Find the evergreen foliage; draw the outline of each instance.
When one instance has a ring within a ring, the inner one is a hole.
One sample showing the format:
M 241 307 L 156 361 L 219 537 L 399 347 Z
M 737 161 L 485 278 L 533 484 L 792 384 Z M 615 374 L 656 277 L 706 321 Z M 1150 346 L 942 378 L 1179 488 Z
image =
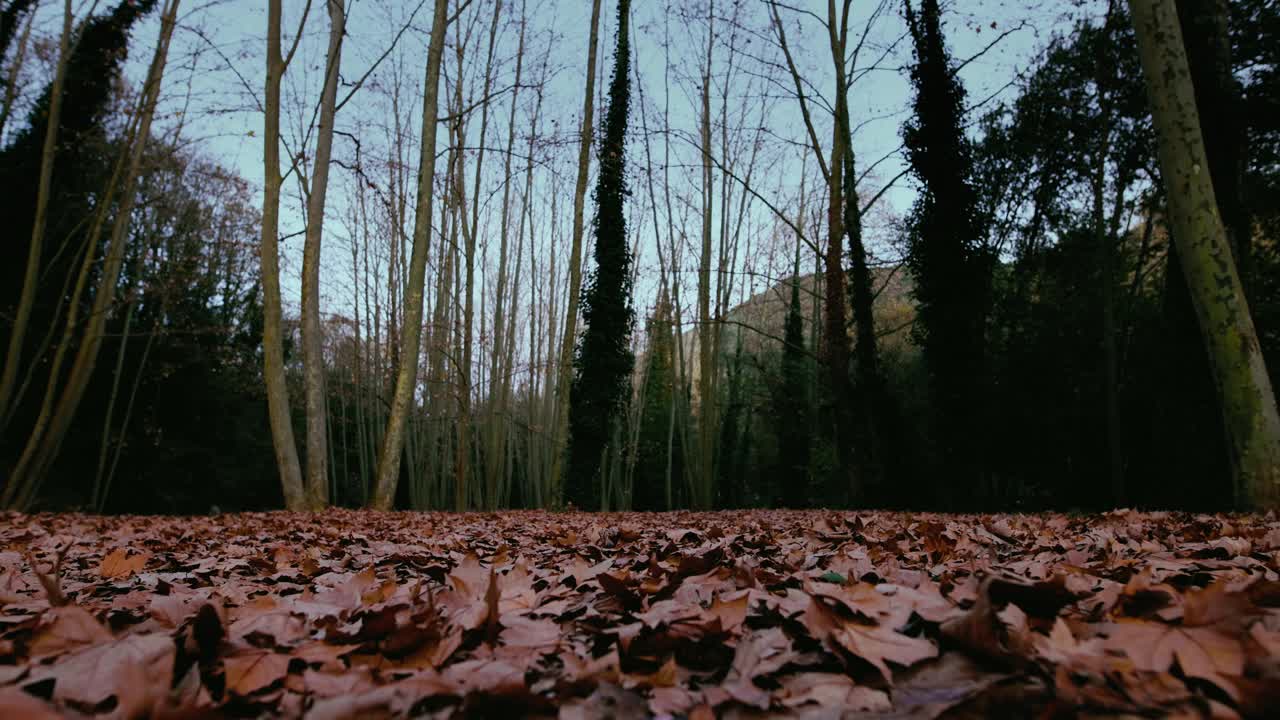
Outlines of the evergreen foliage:
M 632 509 L 652 511 L 668 509 L 672 506 L 668 499 L 674 488 L 668 488 L 668 477 L 674 486 L 682 477 L 682 461 L 679 444 L 673 436 L 674 349 L 670 300 L 663 294 L 645 326 L 648 344 L 643 375 L 642 408 L 639 418 L 640 426 L 632 496 Z
M 625 177 L 625 143 L 630 99 L 629 76 L 629 0 L 619 0 L 617 42 L 599 153 L 600 168 L 594 195 L 598 210 L 593 221 L 595 266 L 582 293 L 582 313 L 585 329 L 576 346 L 570 413 L 569 459 L 566 483 L 566 500 L 581 508 L 595 508 L 600 503 L 598 474 L 602 456 L 626 398 L 635 360 L 629 343 L 634 320 L 632 301 L 632 263 L 628 246 L 624 208 L 627 193 Z
M 978 410 L 984 374 L 984 340 L 991 258 L 983 243 L 983 229 L 973 182 L 974 166 L 972 146 L 964 130 L 964 91 L 956 75 L 943 37 L 937 0 L 923 0 L 919 15 L 906 3 L 906 15 L 916 54 L 911 76 L 915 91 L 913 115 L 902 130 L 908 158 L 919 185 L 919 195 L 909 220 L 908 263 L 914 275 L 918 313 L 916 327 L 935 405 L 934 432 L 939 462 L 948 472 L 934 475 L 946 485 L 935 487 L 935 498 L 972 498 L 981 469 L 983 453 Z
M 778 445 L 776 474 L 782 503 L 786 508 L 806 508 L 810 501 L 809 475 L 810 449 L 808 388 L 810 381 L 810 361 L 805 349 L 802 309 L 800 295 L 798 254 L 792 278 L 781 361 L 780 382 L 774 398 L 775 424 Z

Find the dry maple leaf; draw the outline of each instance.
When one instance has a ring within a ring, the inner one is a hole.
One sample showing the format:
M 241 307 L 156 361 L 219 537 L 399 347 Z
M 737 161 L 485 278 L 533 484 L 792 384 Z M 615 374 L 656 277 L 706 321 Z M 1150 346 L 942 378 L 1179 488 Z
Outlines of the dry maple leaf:
M 750 634 L 738 643 L 730 671 L 723 684 L 724 689 L 738 702 L 765 710 L 769 708 L 772 695 L 754 682 L 756 678 L 772 674 L 797 657 L 791 646 L 791 641 L 780 628 L 770 628 L 764 631 Z
M 838 708 L 845 712 L 884 712 L 893 709 L 889 696 L 883 691 L 865 686 L 856 685 L 847 675 L 828 673 L 803 673 L 786 677 L 783 681 L 781 704 L 787 707 L 794 708 L 809 703 L 816 703 L 822 708 Z
M 937 655 L 937 647 L 927 639 L 903 635 L 893 628 L 876 623 L 845 618 L 814 596 L 802 617 L 804 623 L 814 637 L 820 638 L 840 647 L 871 664 L 879 670 L 886 682 L 892 682 L 892 674 L 886 662 L 892 662 L 904 668 Z
M 1162 672 L 1170 670 L 1175 660 L 1187 676 L 1201 678 L 1222 686 L 1223 682 L 1221 675 L 1237 676 L 1243 674 L 1245 661 L 1244 649 L 1240 639 L 1216 628 L 1206 627 L 1182 627 L 1147 621 L 1131 621 L 1117 623 L 1108 628 L 1107 648 L 1127 655 L 1139 670 Z
M 131 555 L 123 548 L 117 548 L 103 558 L 97 571 L 101 577 L 112 579 L 129 577 L 143 569 L 150 557 L 150 553 L 142 553 Z

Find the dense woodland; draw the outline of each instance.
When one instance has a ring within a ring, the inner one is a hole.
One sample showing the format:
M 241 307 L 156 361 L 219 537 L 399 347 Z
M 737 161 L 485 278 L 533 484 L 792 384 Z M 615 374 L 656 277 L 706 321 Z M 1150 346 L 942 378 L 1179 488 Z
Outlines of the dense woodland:
M 208 9 L 175 0 L 7 0 L 0 5 L 0 213 L 9 228 L 0 259 L 0 507 L 145 513 L 340 506 L 390 509 L 868 507 L 944 509 L 1263 508 L 1280 506 L 1280 427 L 1272 386 L 1280 348 L 1280 8 L 1267 0 L 1153 0 L 1001 5 L 908 0 L 827 3 L 715 0 L 658 3 L 267 0 L 237 45 L 210 37 Z M 993 53 L 1015 40 L 1035 45 L 1000 93 L 978 97 L 964 82 Z M 201 141 L 211 123 L 255 142 L 259 157 L 222 157 Z M 910 93 L 886 117 L 868 88 L 884 73 L 904 79 Z M 894 160 L 858 153 L 870 123 L 893 124 Z M 982 31 L 974 53 L 956 52 L 957 36 Z M 1026 26 L 1051 15 L 1057 24 L 1032 35 Z M 904 187 L 913 200 L 899 208 L 887 200 Z M 201 85 L 215 65 L 228 85 Z

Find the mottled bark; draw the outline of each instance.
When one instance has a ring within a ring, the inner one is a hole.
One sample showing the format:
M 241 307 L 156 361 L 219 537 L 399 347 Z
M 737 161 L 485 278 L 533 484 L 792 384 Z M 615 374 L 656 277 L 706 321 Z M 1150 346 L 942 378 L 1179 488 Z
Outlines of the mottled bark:
M 1207 349 L 1224 419 L 1237 502 L 1246 508 L 1265 509 L 1280 507 L 1280 416 L 1256 333 L 1218 209 L 1201 132 L 1192 79 L 1173 0 L 1129 0 L 1157 132 L 1162 176 L 1167 192 L 1171 228 Z

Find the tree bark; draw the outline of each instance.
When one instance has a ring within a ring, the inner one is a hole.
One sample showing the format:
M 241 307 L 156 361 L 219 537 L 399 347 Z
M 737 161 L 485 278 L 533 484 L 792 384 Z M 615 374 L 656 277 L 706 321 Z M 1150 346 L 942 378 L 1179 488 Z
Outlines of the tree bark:
M 304 510 L 307 504 L 294 434 L 284 363 L 278 239 L 279 210 L 282 180 L 280 173 L 279 147 L 281 82 L 287 64 L 281 53 L 281 0 L 270 0 L 268 8 L 268 24 L 264 126 L 264 193 L 260 247 L 261 279 L 263 291 L 263 370 L 273 444 L 286 507 L 290 510 Z
M 323 329 L 320 314 L 320 272 L 321 248 L 329 170 L 332 151 L 337 89 L 345 24 L 344 0 L 327 0 L 330 25 L 325 78 L 320 103 L 319 121 L 309 197 L 307 203 L 307 219 L 304 245 L 301 296 L 301 336 L 306 414 L 306 492 L 309 505 L 316 510 L 328 504 L 327 432 L 326 427 L 327 408 Z
M 569 261 L 569 286 L 559 358 L 558 376 L 556 386 L 557 408 L 553 438 L 551 481 L 554 485 L 552 503 L 562 503 L 564 458 L 567 439 L 570 397 L 573 372 L 573 356 L 577 330 L 577 319 L 581 288 L 582 239 L 584 230 L 584 205 L 590 167 L 590 153 L 593 136 L 593 116 L 598 35 L 601 0 L 593 0 L 588 45 L 587 70 L 584 89 L 583 113 L 580 136 L 577 179 L 575 187 L 573 223 Z
M 392 508 L 396 494 L 406 421 L 417 384 L 417 371 L 422 322 L 426 265 L 432 233 L 433 195 L 439 76 L 447 18 L 448 0 L 436 0 L 428 51 L 423 108 L 423 125 L 412 249 L 409 276 L 405 289 L 404 345 L 382 449 L 379 456 L 376 487 L 373 503 L 374 509 L 387 510 Z
M 1205 151 L 1190 70 L 1173 0 L 1129 0 L 1156 127 L 1162 175 L 1168 197 L 1171 228 L 1208 352 L 1224 419 L 1237 503 L 1259 511 L 1280 507 L 1280 415 L 1252 320 L 1218 209 Z

